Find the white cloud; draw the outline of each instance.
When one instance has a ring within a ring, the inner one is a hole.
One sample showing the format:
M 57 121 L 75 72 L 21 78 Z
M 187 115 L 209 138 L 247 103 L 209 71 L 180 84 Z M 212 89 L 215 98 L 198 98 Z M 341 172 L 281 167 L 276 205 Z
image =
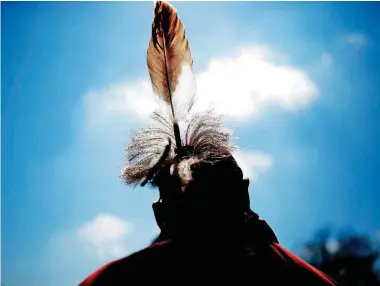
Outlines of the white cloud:
M 109 122 L 115 120 L 146 120 L 149 116 L 156 108 L 157 106 L 150 82 L 144 79 L 145 80 L 138 80 L 133 83 L 128 83 L 122 82 L 113 84 L 102 90 L 89 92 L 84 99 L 84 110 L 86 117 L 86 128 L 97 128 L 101 125 L 108 125 Z
M 349 44 L 357 48 L 360 48 L 366 46 L 368 41 L 365 35 L 360 33 L 351 33 L 344 36 L 344 40 Z
M 95 218 L 81 226 L 77 231 L 77 235 L 81 242 L 90 247 L 91 251 L 95 251 L 96 255 L 103 259 L 103 258 L 120 257 L 126 253 L 125 246 L 125 238 L 133 232 L 134 227 L 133 223 L 124 220 L 109 214 L 98 214 Z
M 259 177 L 261 175 L 269 171 L 273 167 L 274 163 L 274 159 L 270 154 L 260 151 L 238 151 L 233 154 L 236 160 L 243 172 L 245 178 L 249 178 L 252 181 L 256 181 Z
M 215 59 L 211 61 L 206 70 L 197 76 L 197 80 L 199 99 L 199 104 L 205 106 L 214 105 L 216 110 L 226 115 L 229 120 L 248 120 L 259 115 L 262 110 L 269 104 L 288 110 L 295 110 L 307 106 L 316 94 L 316 87 L 306 74 L 302 71 L 294 67 L 275 63 L 274 59 L 270 59 L 270 53 L 267 49 L 249 48 L 240 51 L 237 56 L 233 58 Z
M 266 106 L 270 105 L 287 110 L 292 111 L 306 107 L 315 97 L 317 92 L 315 85 L 305 72 L 293 66 L 281 63 L 278 56 L 270 51 L 267 47 L 260 47 L 254 46 L 242 49 L 233 57 L 217 58 L 210 61 L 205 70 L 196 75 L 196 92 L 198 100 L 194 110 L 202 110 L 212 107 L 218 112 L 222 113 L 230 120 L 249 120 L 258 116 Z M 157 101 L 152 93 L 150 81 L 146 79 L 140 79 L 135 82 L 123 83 L 116 83 L 105 89 L 97 92 L 92 92 L 87 95 L 85 105 L 87 117 L 91 124 L 98 124 L 102 121 L 113 120 L 146 120 L 148 116 L 157 106 Z M 185 72 L 180 85 L 181 91 L 188 90 L 189 86 L 188 74 Z

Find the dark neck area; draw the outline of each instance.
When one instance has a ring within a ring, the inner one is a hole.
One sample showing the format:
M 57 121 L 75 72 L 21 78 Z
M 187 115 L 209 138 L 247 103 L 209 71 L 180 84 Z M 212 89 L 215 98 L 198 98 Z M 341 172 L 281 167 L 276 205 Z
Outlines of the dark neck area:
M 190 240 L 193 242 L 199 241 L 206 242 L 206 241 L 222 243 L 233 240 L 233 241 L 241 239 L 244 233 L 245 218 L 243 211 L 231 211 L 231 209 L 215 208 L 211 207 L 207 209 L 200 207 L 192 211 L 179 210 L 176 208 L 173 210 L 163 210 L 168 212 L 165 219 L 159 222 L 162 231 L 161 236 L 165 239 L 174 239 L 184 241 Z M 156 218 L 157 218 L 159 211 L 155 211 Z

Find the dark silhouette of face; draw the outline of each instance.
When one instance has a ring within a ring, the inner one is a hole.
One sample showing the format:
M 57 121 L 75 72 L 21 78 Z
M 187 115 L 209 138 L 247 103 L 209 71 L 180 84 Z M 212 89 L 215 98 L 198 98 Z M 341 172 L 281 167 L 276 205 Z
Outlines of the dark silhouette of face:
M 221 222 L 225 228 L 233 225 L 238 221 L 242 219 L 243 214 L 249 207 L 248 187 L 249 181 L 243 179 L 243 175 L 241 170 L 232 156 L 231 156 L 211 162 L 192 160 L 191 165 L 186 167 L 188 170 L 183 171 L 180 164 L 170 166 L 165 169 L 161 170 L 155 182 L 159 189 L 162 202 L 166 209 L 166 216 L 165 220 L 174 222 L 177 226 L 184 226 L 189 229 L 196 227 L 206 226 L 211 230 L 212 226 L 219 227 L 216 221 Z

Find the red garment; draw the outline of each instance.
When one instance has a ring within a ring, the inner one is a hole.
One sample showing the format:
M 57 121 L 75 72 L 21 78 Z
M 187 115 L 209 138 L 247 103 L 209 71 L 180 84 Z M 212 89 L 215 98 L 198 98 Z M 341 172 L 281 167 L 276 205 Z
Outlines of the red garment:
M 83 281 L 79 286 L 100 286 L 145 285 L 145 283 L 186 285 L 191 283 L 200 285 L 206 283 L 210 285 L 223 284 L 241 285 L 245 284 L 258 285 L 336 285 L 331 279 L 287 250 L 278 243 L 274 234 L 266 222 L 252 215 L 246 222 L 247 230 L 244 235 L 246 240 L 242 245 L 238 239 L 231 238 L 230 241 L 218 240 L 205 242 L 204 238 L 190 241 L 166 238 L 161 234 L 159 240 L 148 247 L 127 257 L 112 262 L 102 267 Z

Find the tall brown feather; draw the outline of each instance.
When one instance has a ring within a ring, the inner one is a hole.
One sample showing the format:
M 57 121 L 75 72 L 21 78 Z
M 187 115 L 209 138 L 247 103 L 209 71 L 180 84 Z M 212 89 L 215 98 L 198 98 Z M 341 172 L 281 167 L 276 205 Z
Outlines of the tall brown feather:
M 152 25 L 152 33 L 147 52 L 147 64 L 154 92 L 170 106 L 174 122 L 176 121 L 175 112 L 175 108 L 173 102 L 173 95 L 177 87 L 182 70 L 183 65 L 193 66 L 193 62 L 188 41 L 185 35 L 185 29 L 183 24 L 179 18 L 175 8 L 166 2 L 158 1 L 155 6 L 154 13 L 154 19 Z
M 152 25 L 152 33 L 147 52 L 147 64 L 154 92 L 168 105 L 171 114 L 170 118 L 157 112 L 153 113 L 152 118 L 160 126 L 144 128 L 134 133 L 126 147 L 126 165 L 121 174 L 125 182 L 129 185 L 135 186 L 140 183 L 144 185 L 149 182 L 153 184 L 154 178 L 161 168 L 177 164 L 181 158 L 192 156 L 204 161 L 215 161 L 229 155 L 234 148 L 230 141 L 230 131 L 221 127 L 221 117 L 216 116 L 211 110 L 204 112 L 191 114 L 187 128 L 184 132 L 185 138 L 181 139 L 178 121 L 184 120 L 180 109 L 188 114 L 194 102 L 195 97 L 185 98 L 184 106 L 180 106 L 174 95 L 181 75 L 183 66 L 187 65 L 192 69 L 193 62 L 185 32 L 184 26 L 178 17 L 176 10 L 166 2 L 156 2 L 154 10 L 154 19 Z

